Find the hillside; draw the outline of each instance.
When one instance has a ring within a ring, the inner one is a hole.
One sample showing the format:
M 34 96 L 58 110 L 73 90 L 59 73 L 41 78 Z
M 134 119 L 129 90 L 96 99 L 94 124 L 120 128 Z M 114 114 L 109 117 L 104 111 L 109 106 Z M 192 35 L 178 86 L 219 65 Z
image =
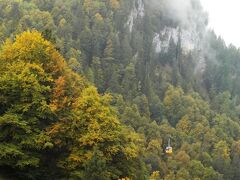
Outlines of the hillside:
M 75 179 L 100 180 L 128 178 L 135 180 L 148 179 L 180 180 L 195 179 L 213 180 L 226 179 L 240 180 L 240 123 L 239 119 L 240 101 L 240 50 L 232 45 L 226 46 L 224 40 L 207 28 L 208 18 L 201 5 L 199 0 L 73 0 L 69 1 L 59 0 L 0 0 L 0 84 L 0 167 L 0 175 L 7 179 Z M 174 154 L 168 155 L 164 152 L 170 138 Z

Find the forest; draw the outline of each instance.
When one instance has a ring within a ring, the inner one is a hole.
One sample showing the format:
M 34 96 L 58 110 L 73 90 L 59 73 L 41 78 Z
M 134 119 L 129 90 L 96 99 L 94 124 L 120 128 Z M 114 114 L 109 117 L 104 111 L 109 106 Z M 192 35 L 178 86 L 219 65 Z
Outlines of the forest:
M 0 0 L 0 179 L 7 180 L 76 180 L 222 180 L 240 180 L 240 49 L 232 45 L 226 45 L 223 39 L 207 28 L 209 16 L 204 11 L 199 0 L 186 0 L 187 6 L 176 7 L 176 0 L 13 0 Z M 170 141 L 173 154 L 167 154 L 165 150 Z

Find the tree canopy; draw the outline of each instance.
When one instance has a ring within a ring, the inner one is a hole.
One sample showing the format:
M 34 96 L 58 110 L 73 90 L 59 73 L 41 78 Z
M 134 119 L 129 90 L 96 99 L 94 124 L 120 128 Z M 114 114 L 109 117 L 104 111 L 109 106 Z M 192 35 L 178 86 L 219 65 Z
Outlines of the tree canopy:
M 113 179 L 150 180 L 184 180 L 201 179 L 205 180 L 240 179 L 240 123 L 239 119 L 240 101 L 240 88 L 239 84 L 240 70 L 240 50 L 232 45 L 226 46 L 224 40 L 216 36 L 214 32 L 207 29 L 207 17 L 198 0 L 191 0 L 184 20 L 178 17 L 178 12 L 173 13 L 168 1 L 118 0 L 0 0 L 0 146 L 0 179 L 59 179 L 108 180 Z M 170 138 L 173 153 L 170 157 L 164 152 Z

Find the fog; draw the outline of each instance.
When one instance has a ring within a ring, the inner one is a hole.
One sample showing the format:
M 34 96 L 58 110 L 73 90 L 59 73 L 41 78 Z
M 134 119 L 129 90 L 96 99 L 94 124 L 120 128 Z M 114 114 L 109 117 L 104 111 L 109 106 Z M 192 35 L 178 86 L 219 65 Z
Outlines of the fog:
M 240 47 L 240 26 L 239 21 L 240 13 L 239 9 L 240 5 L 240 1 L 238 0 L 201 0 L 201 2 L 205 10 L 208 11 L 209 15 L 209 27 L 213 29 L 216 33 L 216 34 L 221 36 L 225 40 L 227 44 L 232 43 L 237 46 Z
M 178 20 L 182 22 L 186 22 L 188 18 L 188 12 L 191 7 L 191 5 L 190 0 L 165 0 L 166 8 L 168 12 L 172 17 L 173 18 Z
M 153 9 L 158 10 L 156 9 L 161 9 L 164 15 L 167 15 L 168 17 L 181 22 L 181 23 L 185 23 L 188 21 L 188 17 L 189 11 L 190 11 L 192 7 L 191 2 L 191 0 L 149 0 L 147 1 L 151 3 L 147 3 L 151 5 Z

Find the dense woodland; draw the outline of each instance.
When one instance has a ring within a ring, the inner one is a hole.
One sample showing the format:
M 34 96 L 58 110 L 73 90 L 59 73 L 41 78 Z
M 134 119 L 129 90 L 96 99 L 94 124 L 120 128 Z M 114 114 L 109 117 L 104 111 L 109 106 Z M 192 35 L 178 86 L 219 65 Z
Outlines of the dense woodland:
M 232 45 L 226 46 L 224 40 L 216 36 L 214 32 L 207 29 L 207 16 L 198 0 L 190 0 L 191 8 L 186 11 L 189 19 L 184 21 L 172 15 L 166 8 L 169 1 L 159 0 L 157 4 L 154 0 L 145 1 L 139 0 L 0 0 L 0 179 L 49 179 L 116 180 L 121 179 L 144 180 L 219 180 L 227 179 L 240 180 L 240 174 L 240 50 Z M 154 33 L 167 27 L 187 27 L 191 18 L 196 24 L 201 47 L 185 52 L 180 36 L 176 44 L 171 38 L 168 51 L 156 53 L 153 44 Z M 133 9 L 140 9 L 141 1 L 144 5 L 144 15 L 136 13 L 134 21 L 129 21 L 129 15 Z M 170 138 L 174 153 L 168 156 L 164 151 L 168 144 Z M 198 71 L 197 66 L 202 57 L 205 61 L 204 66 Z

